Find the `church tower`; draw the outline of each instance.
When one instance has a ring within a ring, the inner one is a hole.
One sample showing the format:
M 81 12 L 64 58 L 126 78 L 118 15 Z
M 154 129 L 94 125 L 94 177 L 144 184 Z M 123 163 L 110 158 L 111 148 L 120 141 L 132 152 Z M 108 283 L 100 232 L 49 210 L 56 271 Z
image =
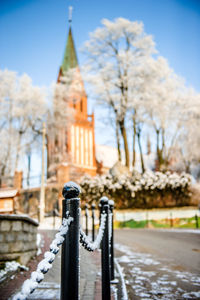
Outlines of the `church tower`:
M 60 129 L 57 135 L 60 138 L 56 141 L 57 145 L 62 145 L 62 147 L 56 146 L 50 147 L 51 149 L 47 155 L 51 156 L 48 161 L 52 161 L 56 149 L 59 151 L 65 151 L 66 155 L 61 154 L 62 160 L 58 162 L 62 170 L 62 165 L 67 165 L 64 172 L 68 171 L 68 180 L 77 180 L 81 175 L 86 174 L 93 176 L 96 175 L 95 141 L 94 122 L 94 114 L 88 115 L 87 108 L 87 96 L 84 88 L 84 84 L 81 75 L 76 52 L 71 25 L 70 23 L 68 34 L 67 42 L 62 63 L 59 72 L 57 80 L 58 84 L 65 84 L 62 79 L 67 73 L 69 74 L 73 71 L 78 79 L 79 90 L 75 91 L 70 94 L 70 99 L 67 103 L 69 110 L 73 111 L 73 120 L 66 130 Z M 58 170 L 57 172 L 57 178 L 58 176 Z M 65 144 L 63 148 L 63 143 Z

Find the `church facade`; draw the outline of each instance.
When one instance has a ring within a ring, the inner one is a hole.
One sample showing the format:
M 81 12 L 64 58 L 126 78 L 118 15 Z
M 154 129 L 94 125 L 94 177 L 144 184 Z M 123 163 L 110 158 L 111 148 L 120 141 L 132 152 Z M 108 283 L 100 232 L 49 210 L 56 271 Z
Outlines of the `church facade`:
M 57 177 L 57 181 L 59 181 L 59 177 L 62 177 L 61 181 L 72 180 L 76 180 L 81 176 L 85 174 L 95 176 L 97 171 L 97 167 L 95 151 L 95 144 L 94 113 L 88 116 L 87 97 L 84 87 L 84 84 L 81 76 L 75 47 L 71 27 L 70 25 L 68 35 L 67 42 L 61 67 L 60 68 L 57 81 L 58 84 L 65 84 L 62 79 L 64 75 L 72 70 L 78 75 L 79 81 L 78 83 L 81 88 L 79 92 L 74 92 L 70 97 L 70 101 L 66 102 L 68 109 L 73 112 L 73 119 L 66 129 L 60 129 L 53 138 L 49 138 L 48 147 L 48 166 L 55 165 L 54 173 Z

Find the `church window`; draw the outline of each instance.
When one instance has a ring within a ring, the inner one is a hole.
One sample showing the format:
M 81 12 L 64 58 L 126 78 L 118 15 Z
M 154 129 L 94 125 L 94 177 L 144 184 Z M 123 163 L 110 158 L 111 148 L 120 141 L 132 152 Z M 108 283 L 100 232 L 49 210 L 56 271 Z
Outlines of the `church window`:
M 79 164 L 79 146 L 80 148 L 79 141 L 79 126 L 75 126 L 76 132 L 76 163 Z
M 85 164 L 84 163 L 84 151 L 83 136 L 83 128 L 80 129 L 81 141 L 80 140 L 81 144 L 81 165 Z
M 74 131 L 74 127 L 72 124 L 71 131 L 71 152 L 73 161 L 74 163 L 74 159 L 75 155 L 74 156 L 75 150 L 75 139 L 74 135 L 76 135 L 74 133 L 75 129 Z
M 74 98 L 73 103 L 73 108 L 76 109 L 76 100 Z
M 93 163 L 93 154 L 92 156 L 93 152 L 93 143 L 92 132 L 90 129 L 89 134 L 89 146 L 90 160 L 90 164 L 92 167 Z
M 80 111 L 83 112 L 83 100 L 81 98 L 80 105 Z
M 89 155 L 88 150 L 89 152 L 88 145 L 88 139 L 89 141 L 88 136 L 88 131 L 86 128 L 85 133 L 85 155 L 86 159 L 85 162 L 88 167 L 89 163 Z

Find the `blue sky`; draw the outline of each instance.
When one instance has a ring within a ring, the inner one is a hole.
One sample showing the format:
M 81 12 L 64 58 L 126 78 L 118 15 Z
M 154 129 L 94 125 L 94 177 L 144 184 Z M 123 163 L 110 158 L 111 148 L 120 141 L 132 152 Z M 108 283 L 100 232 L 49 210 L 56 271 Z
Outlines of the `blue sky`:
M 103 0 L 99 1 L 79 0 L 8 0 L 0 0 L 0 69 L 6 68 L 17 71 L 21 74 L 25 72 L 32 77 L 34 84 L 42 86 L 47 85 L 56 80 L 59 68 L 62 61 L 68 30 L 68 5 L 74 6 L 72 27 L 80 65 L 83 61 L 83 57 L 79 50 L 83 44 L 89 37 L 89 32 L 93 31 L 99 26 L 102 19 L 107 18 L 112 20 L 118 17 L 122 17 L 143 22 L 146 33 L 152 34 L 156 43 L 159 53 L 168 59 L 170 65 L 175 71 L 178 74 L 185 78 L 187 84 L 192 86 L 200 93 L 200 0 Z M 101 133 L 99 135 L 97 130 L 96 141 L 102 143 L 107 143 Z M 90 100 L 90 111 L 93 104 Z
M 90 32 L 100 25 L 100 21 L 104 18 L 113 19 L 121 16 L 133 20 L 139 20 L 143 22 L 147 33 L 153 35 L 159 52 L 168 59 L 169 63 L 175 70 L 179 74 L 185 78 L 187 83 L 192 86 L 200 92 L 200 41 L 199 37 L 200 31 L 200 0 L 188 0 L 113 0 L 105 1 L 73 0 L 69 1 L 59 0 L 0 0 L 0 69 L 7 68 L 11 70 L 15 70 L 21 73 L 25 72 L 32 77 L 34 84 L 41 85 L 47 85 L 56 79 L 63 55 L 66 39 L 68 27 L 68 5 L 74 6 L 73 17 L 73 32 L 76 46 L 78 51 L 88 38 Z M 78 54 L 80 64 L 84 60 L 80 52 Z
M 175 72 L 185 78 L 187 84 L 192 86 L 200 93 L 200 0 L 103 0 L 99 1 L 79 0 L 0 0 L 0 68 L 12 70 L 19 72 L 19 74 L 26 73 L 33 79 L 33 84 L 41 86 L 48 85 L 57 79 L 58 71 L 62 60 L 67 37 L 68 27 L 68 6 L 74 6 L 72 27 L 80 65 L 84 59 L 79 50 L 83 44 L 89 37 L 89 32 L 93 31 L 99 26 L 102 19 L 105 18 L 112 20 L 118 17 L 122 17 L 127 18 L 133 21 L 137 20 L 143 22 L 146 33 L 152 34 L 157 45 L 157 49 L 161 55 L 167 58 L 171 67 L 175 70 Z M 102 124 L 98 122 L 98 118 L 102 118 L 103 111 L 96 110 L 96 142 L 103 144 L 114 144 L 111 133 L 106 129 L 107 134 L 102 134 Z M 40 168 L 40 156 L 35 156 L 32 166 L 32 173 L 38 173 Z M 90 112 L 94 104 L 90 98 L 89 102 Z

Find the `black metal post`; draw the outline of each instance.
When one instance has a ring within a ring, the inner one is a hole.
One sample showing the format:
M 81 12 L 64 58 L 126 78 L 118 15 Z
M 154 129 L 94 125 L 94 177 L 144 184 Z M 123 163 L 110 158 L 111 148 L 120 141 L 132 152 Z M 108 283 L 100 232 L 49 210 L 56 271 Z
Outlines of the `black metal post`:
M 96 240 L 95 239 L 95 205 L 93 202 L 91 207 L 92 209 L 92 241 Z
M 99 225 L 100 227 L 101 220 L 102 206 L 100 202 L 98 206 L 99 208 Z
M 64 241 L 62 246 L 61 269 L 61 300 L 79 300 L 79 233 L 80 201 L 78 197 L 80 192 L 80 187 L 73 182 L 69 182 L 64 185 L 63 191 L 63 195 L 65 199 L 63 201 L 63 218 L 65 218 L 68 211 L 70 216 L 73 220 L 69 227 L 68 232 L 65 237 L 65 241 Z
M 198 215 L 196 213 L 195 218 L 196 224 L 196 228 L 199 228 L 198 219 Z
M 110 278 L 112 282 L 115 278 L 114 269 L 114 225 L 113 220 L 114 220 L 113 216 L 114 202 L 113 200 L 109 200 L 110 213 L 112 214 L 111 227 L 111 231 L 110 248 Z
M 109 219 L 108 221 L 109 215 L 109 211 L 108 198 L 106 197 L 102 197 L 100 200 L 101 205 L 102 213 L 105 213 L 107 215 L 106 220 L 103 238 L 102 237 L 101 250 L 101 254 L 102 274 L 102 300 L 110 300 L 111 298 L 110 285 L 110 267 L 109 248 Z
M 88 235 L 88 204 L 85 204 L 85 221 L 86 231 L 86 235 Z

